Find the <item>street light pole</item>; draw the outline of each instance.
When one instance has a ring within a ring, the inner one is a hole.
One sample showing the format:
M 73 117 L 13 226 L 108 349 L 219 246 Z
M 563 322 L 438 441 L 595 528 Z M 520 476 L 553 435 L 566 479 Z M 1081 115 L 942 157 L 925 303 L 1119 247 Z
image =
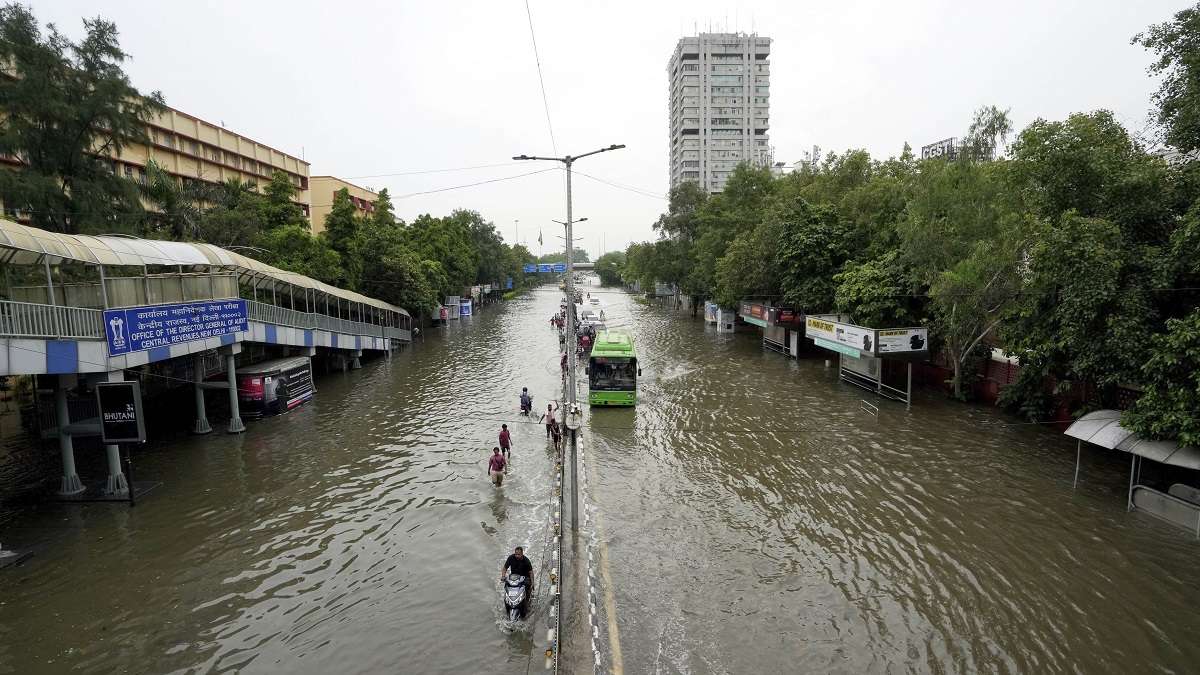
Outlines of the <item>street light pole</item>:
M 566 231 L 566 290 L 568 298 L 567 341 L 568 408 L 564 415 L 564 421 L 571 433 L 572 467 L 571 481 L 573 498 L 572 519 L 572 531 L 578 531 L 578 514 L 580 503 L 578 488 L 578 473 L 576 428 L 568 424 L 568 416 L 575 418 L 577 410 L 576 393 L 576 344 L 573 263 L 572 221 L 573 216 L 572 189 L 572 167 L 574 162 L 581 158 L 600 153 L 625 148 L 624 144 L 614 144 L 609 146 L 576 156 L 548 157 L 522 155 L 513 157 L 514 160 L 541 160 L 562 162 L 565 166 L 566 176 L 567 217 L 565 225 Z

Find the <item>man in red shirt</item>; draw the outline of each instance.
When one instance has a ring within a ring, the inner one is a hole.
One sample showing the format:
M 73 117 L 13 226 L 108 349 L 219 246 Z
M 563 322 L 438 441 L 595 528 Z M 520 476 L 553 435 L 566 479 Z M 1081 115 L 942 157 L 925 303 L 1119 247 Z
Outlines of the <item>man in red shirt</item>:
M 506 467 L 506 461 L 498 446 L 493 449 L 493 454 L 489 459 L 488 475 L 495 486 L 501 486 L 504 478 Z
M 506 423 L 502 424 L 502 428 L 499 434 L 499 445 L 503 454 L 507 457 L 511 458 L 511 435 Z

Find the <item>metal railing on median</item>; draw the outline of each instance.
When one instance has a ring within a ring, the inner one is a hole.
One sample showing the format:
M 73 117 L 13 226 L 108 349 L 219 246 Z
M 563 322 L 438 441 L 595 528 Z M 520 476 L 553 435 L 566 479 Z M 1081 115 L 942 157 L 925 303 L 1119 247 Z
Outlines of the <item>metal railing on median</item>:
M 0 301 L 0 335 L 24 337 L 63 338 L 94 338 L 99 339 L 104 337 L 103 310 L 11 301 Z

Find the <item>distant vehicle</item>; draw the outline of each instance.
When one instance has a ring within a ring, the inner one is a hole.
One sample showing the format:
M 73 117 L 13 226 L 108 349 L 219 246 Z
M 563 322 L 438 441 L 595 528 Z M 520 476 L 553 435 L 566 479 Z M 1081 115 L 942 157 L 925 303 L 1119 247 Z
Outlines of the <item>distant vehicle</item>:
M 579 314 L 579 319 L 581 323 L 590 322 L 600 322 L 600 315 L 595 311 L 591 309 L 582 309 Z
M 237 371 L 239 407 L 242 416 L 252 418 L 285 412 L 311 399 L 314 392 L 310 357 L 299 356 L 266 361 L 245 367 Z
M 600 299 L 598 298 L 592 297 L 594 298 L 590 298 L 589 303 L 592 305 L 600 305 L 601 303 Z
M 606 331 L 598 334 L 589 357 L 587 372 L 589 385 L 589 401 L 590 405 L 609 406 L 632 406 L 636 405 L 637 378 L 641 373 L 633 343 L 632 337 L 624 331 Z

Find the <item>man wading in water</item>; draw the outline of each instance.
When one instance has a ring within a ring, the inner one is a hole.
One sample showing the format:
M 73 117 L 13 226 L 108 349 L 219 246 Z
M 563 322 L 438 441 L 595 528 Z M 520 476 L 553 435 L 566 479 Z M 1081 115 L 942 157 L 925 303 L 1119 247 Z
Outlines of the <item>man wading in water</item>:
M 499 434 L 499 442 L 502 453 L 504 456 L 511 458 L 511 435 L 509 430 L 507 424 L 502 424 L 502 428 Z
M 495 486 L 501 486 L 503 481 L 506 469 L 506 461 L 501 452 L 499 447 L 494 447 L 493 454 L 489 459 L 488 475 Z

